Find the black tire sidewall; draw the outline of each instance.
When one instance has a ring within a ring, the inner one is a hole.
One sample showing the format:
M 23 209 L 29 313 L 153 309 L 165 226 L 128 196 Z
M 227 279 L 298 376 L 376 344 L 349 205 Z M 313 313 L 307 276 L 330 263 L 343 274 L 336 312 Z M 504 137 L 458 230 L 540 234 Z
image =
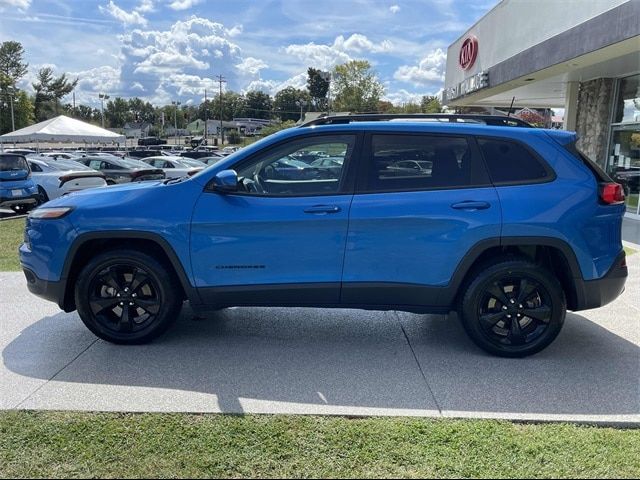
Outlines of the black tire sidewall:
M 464 328 L 474 343 L 484 350 L 495 355 L 507 357 L 523 357 L 532 355 L 542 350 L 555 340 L 562 328 L 566 314 L 566 298 L 561 285 L 554 275 L 543 267 L 524 260 L 511 260 L 488 266 L 478 272 L 465 291 L 460 311 Z M 525 276 L 535 280 L 541 284 L 547 292 L 551 301 L 551 319 L 547 328 L 538 339 L 529 344 L 516 347 L 505 345 L 499 345 L 489 340 L 483 331 L 478 318 L 478 310 L 487 286 L 497 279 L 520 275 Z
M 170 325 L 174 322 L 179 313 L 181 305 L 181 299 L 177 294 L 179 288 L 171 272 L 161 263 L 152 257 L 141 252 L 124 250 L 115 250 L 98 255 L 87 263 L 78 276 L 75 288 L 75 301 L 78 312 L 83 323 L 97 336 L 112 343 L 123 344 L 139 344 L 148 342 L 165 332 Z M 149 273 L 158 288 L 161 301 L 160 311 L 153 322 L 140 331 L 129 333 L 122 333 L 107 329 L 96 320 L 89 306 L 89 287 L 94 276 L 112 264 L 129 264 L 143 269 Z

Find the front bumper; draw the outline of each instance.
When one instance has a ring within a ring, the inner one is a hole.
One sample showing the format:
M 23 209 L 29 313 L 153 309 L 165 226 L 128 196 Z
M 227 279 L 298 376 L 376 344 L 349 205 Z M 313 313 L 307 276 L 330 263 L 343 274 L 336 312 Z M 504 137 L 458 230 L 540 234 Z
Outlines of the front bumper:
M 594 280 L 576 282 L 577 306 L 574 310 L 577 311 L 598 308 L 608 304 L 614 300 L 624 291 L 624 286 L 629 273 L 626 264 L 626 256 L 623 250 L 618 256 L 609 270 L 602 278 Z
M 26 278 L 28 290 L 35 295 L 52 302 L 57 303 L 60 308 L 64 310 L 64 305 L 65 281 L 49 281 L 40 279 L 34 272 L 27 268 L 22 268 Z

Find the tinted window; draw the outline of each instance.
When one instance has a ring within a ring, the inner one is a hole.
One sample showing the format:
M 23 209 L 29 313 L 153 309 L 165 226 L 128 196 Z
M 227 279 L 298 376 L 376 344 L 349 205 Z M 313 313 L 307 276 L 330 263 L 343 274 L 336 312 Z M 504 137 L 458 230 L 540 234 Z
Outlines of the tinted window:
M 337 193 L 340 188 L 340 182 L 344 175 L 343 164 L 352 154 L 356 138 L 352 135 L 336 135 L 305 138 L 288 142 L 239 165 L 237 169 L 240 185 L 240 190 L 246 193 L 264 195 L 285 195 L 300 196 Z M 337 166 L 321 166 L 313 164 L 318 158 L 325 156 L 337 157 Z
M 30 167 L 33 173 L 34 172 L 41 172 L 43 171 L 41 167 L 37 164 L 32 162 L 29 162 Z
M 23 156 L 13 155 L 2 155 L 0 158 L 0 171 L 24 170 L 28 170 L 27 162 Z
M 550 178 L 550 174 L 543 165 L 529 150 L 519 143 L 504 140 L 479 138 L 478 142 L 486 163 L 490 175 L 493 182 L 497 184 L 531 182 L 543 181 Z
M 372 140 L 373 163 L 369 173 L 368 191 L 387 191 L 420 190 L 436 188 L 450 188 L 471 186 L 472 182 L 472 158 L 469 143 L 465 138 L 433 135 L 373 135 Z

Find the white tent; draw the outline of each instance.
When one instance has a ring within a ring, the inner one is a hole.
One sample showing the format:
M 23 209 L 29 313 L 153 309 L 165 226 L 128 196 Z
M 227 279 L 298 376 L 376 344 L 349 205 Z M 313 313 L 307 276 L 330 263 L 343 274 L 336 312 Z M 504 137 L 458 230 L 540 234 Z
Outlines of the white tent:
M 38 142 L 73 142 L 96 143 L 120 143 L 124 145 L 125 141 L 125 136 L 117 134 L 105 129 L 62 115 L 34 125 L 17 130 L 0 136 L 0 143 L 29 142 L 33 143 Z

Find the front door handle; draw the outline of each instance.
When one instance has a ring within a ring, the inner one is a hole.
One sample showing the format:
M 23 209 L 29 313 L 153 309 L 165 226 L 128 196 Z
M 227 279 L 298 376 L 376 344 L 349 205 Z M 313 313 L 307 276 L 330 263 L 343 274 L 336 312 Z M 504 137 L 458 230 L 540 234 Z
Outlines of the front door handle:
M 321 215 L 329 214 L 334 213 L 338 213 L 341 209 L 340 207 L 333 205 L 315 205 L 304 210 L 305 213 Z
M 490 208 L 490 203 L 482 201 L 464 201 L 462 202 L 451 204 L 451 208 L 462 210 L 468 210 L 473 211 L 478 210 L 482 210 Z

